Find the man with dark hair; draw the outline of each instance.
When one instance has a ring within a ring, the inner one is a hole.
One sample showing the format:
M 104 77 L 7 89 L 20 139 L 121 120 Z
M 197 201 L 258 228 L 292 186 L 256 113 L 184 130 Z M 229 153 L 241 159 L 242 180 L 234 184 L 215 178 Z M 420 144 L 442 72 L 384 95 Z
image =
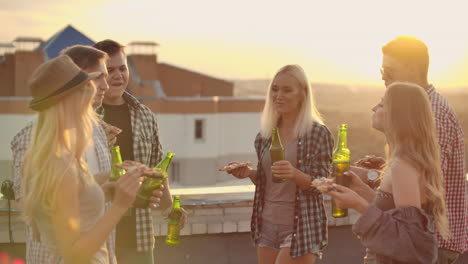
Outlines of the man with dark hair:
M 67 55 L 82 69 L 87 72 L 101 72 L 100 76 L 93 80 L 96 87 L 96 94 L 94 98 L 93 105 L 94 108 L 101 106 L 103 101 L 104 95 L 109 88 L 107 81 L 108 74 L 107 69 L 105 62 L 108 57 L 106 53 L 99 50 L 90 46 L 79 45 L 75 45 L 61 51 L 61 54 Z
M 154 168 L 162 158 L 162 148 L 160 143 L 158 123 L 156 116 L 151 110 L 126 91 L 129 79 L 129 71 L 124 46 L 113 40 L 104 40 L 95 44 L 94 47 L 107 53 L 109 57 L 106 64 L 109 75 L 107 80 L 110 87 L 105 95 L 102 108 L 98 109 L 98 113 L 103 114 L 105 122 L 122 129 L 122 133 L 118 135 L 116 144 L 120 146 L 123 160 L 134 160 Z M 116 251 L 117 259 L 120 264 L 133 263 L 153 263 L 154 234 L 153 230 L 152 213 L 150 208 L 132 208 L 131 213 L 121 219 L 116 229 Z M 169 209 L 172 204 L 172 199 L 167 178 L 164 183 L 165 188 L 160 204 L 163 210 Z M 182 227 L 186 220 L 186 212 L 183 216 Z
M 459 255 L 464 253 L 468 248 L 468 188 L 465 173 L 464 135 L 456 115 L 446 99 L 436 91 L 433 85 L 428 83 L 429 54 L 428 49 L 424 42 L 416 38 L 407 36 L 399 36 L 382 47 L 383 58 L 381 72 L 382 78 L 387 86 L 396 81 L 403 81 L 417 84 L 425 89 L 430 99 L 436 124 L 441 157 L 441 166 L 444 178 L 445 197 L 451 237 L 446 241 L 438 234 L 439 248 L 438 264 L 446 264 L 455 262 Z

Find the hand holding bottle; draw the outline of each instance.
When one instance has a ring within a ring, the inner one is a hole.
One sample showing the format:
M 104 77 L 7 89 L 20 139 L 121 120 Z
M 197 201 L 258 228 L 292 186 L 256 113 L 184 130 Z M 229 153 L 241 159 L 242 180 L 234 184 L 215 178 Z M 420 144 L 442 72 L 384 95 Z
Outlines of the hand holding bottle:
M 164 185 L 162 184 L 152 192 L 149 202 L 148 206 L 153 209 L 154 209 L 158 208 L 158 204 L 159 204 L 162 197 L 163 197 Z M 143 182 L 147 177 L 151 178 L 164 180 L 164 173 L 158 170 L 145 170 L 143 173 Z
M 140 208 L 155 207 L 151 200 L 155 193 L 154 192 L 160 189 L 164 182 L 167 177 L 168 169 L 172 159 L 175 154 L 169 151 L 164 158 L 154 169 L 150 169 L 148 175 L 152 173 L 153 177 L 147 177 L 145 178 L 137 195 L 137 198 L 134 205 L 135 207 Z M 157 195 L 160 193 L 158 192 L 155 194 Z
M 181 209 L 181 214 L 180 219 L 178 224 L 181 231 L 184 228 L 187 223 L 188 219 L 188 215 L 187 211 L 183 208 L 181 206 L 180 211 Z M 163 215 L 168 219 L 172 210 L 172 207 L 170 207 L 163 211 Z
M 162 184 L 159 189 L 154 190 L 150 199 L 149 207 L 153 209 L 155 209 L 159 207 L 158 204 L 160 203 L 161 199 L 163 196 L 163 192 L 165 188 L 166 187 Z
M 186 217 L 186 211 L 181 208 L 180 201 L 180 196 L 176 195 L 175 197 L 174 195 L 174 200 L 172 205 L 171 210 L 168 216 L 168 233 L 166 239 L 166 244 L 172 246 L 177 246 L 180 242 L 180 232 L 181 226 L 185 225 Z M 185 220 L 183 220 L 184 214 L 185 216 Z
M 114 189 L 114 197 L 113 204 L 126 209 L 132 206 L 133 202 L 135 201 L 136 195 L 140 187 L 142 174 L 138 171 L 132 171 L 134 172 L 127 173 L 123 175 L 115 182 L 110 182 L 109 184 L 113 185 Z
M 334 201 L 339 208 L 352 208 L 362 214 L 368 207 L 369 203 L 362 197 L 352 190 L 344 186 L 338 185 L 336 185 L 334 190 L 333 190 L 327 193 L 332 196 L 334 200 Z
M 297 169 L 288 161 L 286 160 L 275 161 L 274 163 L 271 167 L 271 171 L 273 175 L 273 177 L 277 177 L 282 179 L 286 179 L 293 180 L 296 174 Z
M 283 146 L 282 145 L 278 128 L 274 127 L 273 129 L 272 127 L 272 134 L 270 150 L 270 154 L 272 165 L 277 163 L 279 161 L 284 161 L 285 159 L 285 150 Z M 276 174 L 272 171 L 272 182 L 277 183 L 282 183 L 286 181 L 286 178 L 280 176 Z

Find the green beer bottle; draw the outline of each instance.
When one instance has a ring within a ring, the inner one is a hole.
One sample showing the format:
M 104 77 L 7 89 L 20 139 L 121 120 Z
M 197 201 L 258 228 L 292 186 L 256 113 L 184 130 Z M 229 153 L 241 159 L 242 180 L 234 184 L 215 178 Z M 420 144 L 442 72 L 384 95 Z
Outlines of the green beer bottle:
M 180 219 L 182 215 L 182 211 L 180 205 L 180 196 L 174 196 L 174 200 L 173 202 L 172 209 L 168 217 L 168 233 L 166 239 L 166 244 L 171 246 L 175 246 L 179 244 L 180 243 L 179 239 L 180 235 L 180 229 L 179 225 Z
M 122 160 L 120 152 L 120 147 L 118 146 L 114 146 L 111 151 L 112 159 L 111 172 L 109 180 L 112 181 L 117 181 L 120 177 L 121 175 L 125 174 L 125 170 L 117 167 L 116 165 L 118 164 L 122 164 Z
M 165 178 L 167 178 L 167 170 L 169 166 L 174 155 L 172 152 L 168 152 L 165 157 L 154 169 L 163 173 L 163 178 L 157 178 L 147 177 L 143 182 L 140 188 L 135 201 L 134 206 L 141 208 L 148 207 L 153 191 L 160 188 L 163 183 Z
M 350 169 L 350 151 L 347 147 L 347 129 L 346 124 L 341 124 L 339 128 L 337 144 L 332 156 L 333 162 L 333 174 L 335 178 L 336 183 L 343 186 L 349 187 L 349 178 L 343 174 Z M 344 209 L 337 207 L 334 200 L 332 200 L 332 216 L 336 218 L 347 217 L 348 213 L 347 209 Z
M 118 164 L 122 164 L 122 160 L 120 152 L 120 147 L 118 146 L 114 146 L 111 151 L 112 160 L 111 163 L 111 173 L 109 177 L 109 181 L 117 181 L 124 173 L 125 175 L 125 170 L 117 167 L 116 165 Z M 111 189 L 109 193 L 110 193 L 110 196 L 112 200 L 114 196 L 114 189 Z
M 279 134 L 278 127 L 277 129 L 276 127 L 272 129 L 272 137 L 271 141 L 270 152 L 271 160 L 272 164 L 277 161 L 284 160 L 285 156 L 285 154 L 283 146 L 282 146 Z M 286 181 L 287 180 L 283 178 L 275 177 L 272 172 L 272 181 L 275 183 L 281 183 Z

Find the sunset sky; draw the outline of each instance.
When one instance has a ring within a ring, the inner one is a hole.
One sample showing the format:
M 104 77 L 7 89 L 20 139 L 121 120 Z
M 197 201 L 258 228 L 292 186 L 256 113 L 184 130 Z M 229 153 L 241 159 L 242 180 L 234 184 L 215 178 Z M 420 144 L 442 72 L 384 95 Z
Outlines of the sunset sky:
M 0 42 L 9 42 L 19 36 L 32 36 L 47 39 L 70 23 L 96 42 L 109 37 L 124 44 L 136 40 L 151 40 L 161 44 L 157 49 L 159 60 L 226 79 L 271 78 L 275 71 L 284 64 L 295 63 L 302 65 L 313 82 L 381 85 L 379 70 L 381 59 L 380 46 L 400 35 L 410 35 L 420 38 L 428 44 L 431 56 L 430 81 L 439 87 L 468 86 L 468 1 L 419 1 L 401 0 L 383 1 L 367 0 L 341 1 L 307 0 L 303 1 L 247 0 L 184 0 L 112 0 L 81 0 L 79 5 L 71 5 L 72 1 L 58 0 L 20 0 L 12 1 L 0 0 Z

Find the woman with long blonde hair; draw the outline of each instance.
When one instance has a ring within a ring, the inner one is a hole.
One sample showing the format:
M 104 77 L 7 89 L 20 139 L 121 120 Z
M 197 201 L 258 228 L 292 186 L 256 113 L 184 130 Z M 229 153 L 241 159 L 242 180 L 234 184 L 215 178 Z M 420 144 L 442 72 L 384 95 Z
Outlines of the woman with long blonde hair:
M 121 217 L 133 202 L 139 186 L 139 172 L 122 176 L 115 185 L 115 196 L 114 201 L 108 210 L 104 213 L 104 193 L 91 174 L 83 157 L 86 147 L 93 142 L 91 137 L 93 124 L 96 120 L 92 108 L 92 101 L 97 89 L 92 80 L 102 73 L 85 73 L 65 54 L 41 64 L 32 75 L 29 85 L 33 99 L 30 104 L 31 109 L 38 111 L 38 118 L 34 128 L 30 145 L 26 153 L 24 163 L 21 204 L 25 220 L 37 229 L 41 242 L 53 252 L 47 263 L 109 263 L 105 241 Z
M 330 132 L 323 122 L 315 106 L 311 87 L 302 68 L 297 65 L 286 65 L 277 72 L 270 85 L 261 119 L 261 127 L 255 141 L 255 146 L 258 159 L 257 170 L 246 167 L 231 170 L 227 172 L 238 178 L 250 178 L 256 187 L 252 218 L 251 231 L 252 238 L 257 249 L 258 260 L 260 264 L 314 263 L 327 243 L 327 220 L 322 201 L 322 194 L 309 185 L 314 178 L 327 177 L 332 160 L 333 138 Z M 272 128 L 278 128 L 282 144 L 285 150 L 285 160 L 276 161 L 273 165 L 269 149 L 272 139 Z M 285 179 L 283 183 L 273 183 L 275 177 Z
M 362 214 L 353 227 L 353 231 L 358 235 L 365 246 L 375 253 L 377 263 L 434 263 L 437 258 L 437 241 L 435 227 L 445 239 L 449 236 L 439 151 L 436 134 L 435 122 L 432 114 L 430 101 L 424 89 L 415 84 L 396 82 L 389 86 L 381 103 L 373 108 L 372 124 L 374 128 L 384 133 L 387 141 L 387 164 L 380 187 L 375 194 L 370 193 L 354 173 L 348 172 L 354 185 L 361 183 L 360 187 L 353 186 L 357 193 L 345 187 L 337 186 L 335 191 L 329 192 L 341 208 L 353 208 Z

